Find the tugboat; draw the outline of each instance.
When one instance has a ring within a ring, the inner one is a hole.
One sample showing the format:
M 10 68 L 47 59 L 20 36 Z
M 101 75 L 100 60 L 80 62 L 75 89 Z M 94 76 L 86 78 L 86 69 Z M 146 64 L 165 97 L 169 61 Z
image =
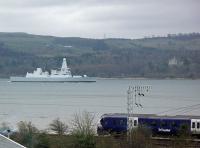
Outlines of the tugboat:
M 80 76 L 82 75 L 72 75 L 70 69 L 67 65 L 67 63 L 66 58 L 63 58 L 63 60 L 61 70 L 51 70 L 50 75 L 48 71 L 45 71 L 43 72 L 42 68 L 38 68 L 31 73 L 27 72 L 26 76 L 25 77 L 21 77 L 13 76 L 15 77 L 10 77 L 10 81 L 13 82 L 96 82 L 96 79 L 93 77 L 89 77 L 86 75 Z

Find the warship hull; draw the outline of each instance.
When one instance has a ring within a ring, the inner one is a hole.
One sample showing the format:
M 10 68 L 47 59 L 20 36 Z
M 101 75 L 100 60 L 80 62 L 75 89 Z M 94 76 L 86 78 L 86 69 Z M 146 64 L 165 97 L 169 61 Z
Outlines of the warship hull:
M 66 78 L 59 78 L 43 77 L 38 77 L 32 78 L 34 77 L 29 78 L 25 77 L 10 77 L 10 81 L 13 82 L 96 82 L 96 79 L 92 77 L 84 77 L 76 78 L 72 77 Z

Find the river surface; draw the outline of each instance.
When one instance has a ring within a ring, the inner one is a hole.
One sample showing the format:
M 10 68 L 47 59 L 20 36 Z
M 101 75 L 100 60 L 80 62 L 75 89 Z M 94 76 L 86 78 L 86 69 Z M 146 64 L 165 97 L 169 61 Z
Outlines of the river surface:
M 11 126 L 16 128 L 16 124 L 20 121 L 30 121 L 40 129 L 45 129 L 51 121 L 58 117 L 64 122 L 68 123 L 72 120 L 75 113 L 80 113 L 83 111 L 87 111 L 96 116 L 96 120 L 104 113 L 127 113 L 127 91 L 129 86 L 140 85 L 151 85 L 152 89 L 148 92 L 144 92 L 146 96 L 138 97 L 136 103 L 140 102 L 142 104 L 143 108 L 134 105 L 134 113 L 148 113 L 170 115 L 182 114 L 193 115 L 200 115 L 200 80 L 153 80 L 143 79 L 139 80 L 129 79 L 98 79 L 96 83 L 34 83 L 28 82 L 24 83 L 20 82 L 16 83 L 12 83 L 5 79 L 0 79 L 0 123 L 5 122 Z

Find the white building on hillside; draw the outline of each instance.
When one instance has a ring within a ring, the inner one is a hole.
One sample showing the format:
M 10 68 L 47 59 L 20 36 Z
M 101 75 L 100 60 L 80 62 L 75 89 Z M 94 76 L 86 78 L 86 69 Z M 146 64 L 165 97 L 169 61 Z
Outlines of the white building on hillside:
M 170 66 L 174 66 L 178 65 L 178 60 L 174 57 L 170 59 L 169 58 L 168 65 Z

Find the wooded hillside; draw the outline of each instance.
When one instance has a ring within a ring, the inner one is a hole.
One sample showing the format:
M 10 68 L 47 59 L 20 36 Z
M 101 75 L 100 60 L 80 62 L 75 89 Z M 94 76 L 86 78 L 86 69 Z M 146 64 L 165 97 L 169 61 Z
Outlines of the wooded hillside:
M 46 70 L 49 70 L 55 68 L 60 68 L 63 57 L 67 57 L 68 64 L 72 69 L 72 74 L 87 74 L 88 76 L 109 77 L 139 77 L 162 78 L 170 77 L 171 78 L 179 77 L 190 78 L 200 78 L 200 34 L 198 33 L 172 35 L 168 35 L 168 37 L 158 37 L 139 39 L 92 39 L 69 37 L 58 37 L 34 35 L 23 33 L 0 33 L 0 77 L 7 77 L 15 75 L 25 75 L 27 71 L 32 72 L 36 67 L 40 67 Z

